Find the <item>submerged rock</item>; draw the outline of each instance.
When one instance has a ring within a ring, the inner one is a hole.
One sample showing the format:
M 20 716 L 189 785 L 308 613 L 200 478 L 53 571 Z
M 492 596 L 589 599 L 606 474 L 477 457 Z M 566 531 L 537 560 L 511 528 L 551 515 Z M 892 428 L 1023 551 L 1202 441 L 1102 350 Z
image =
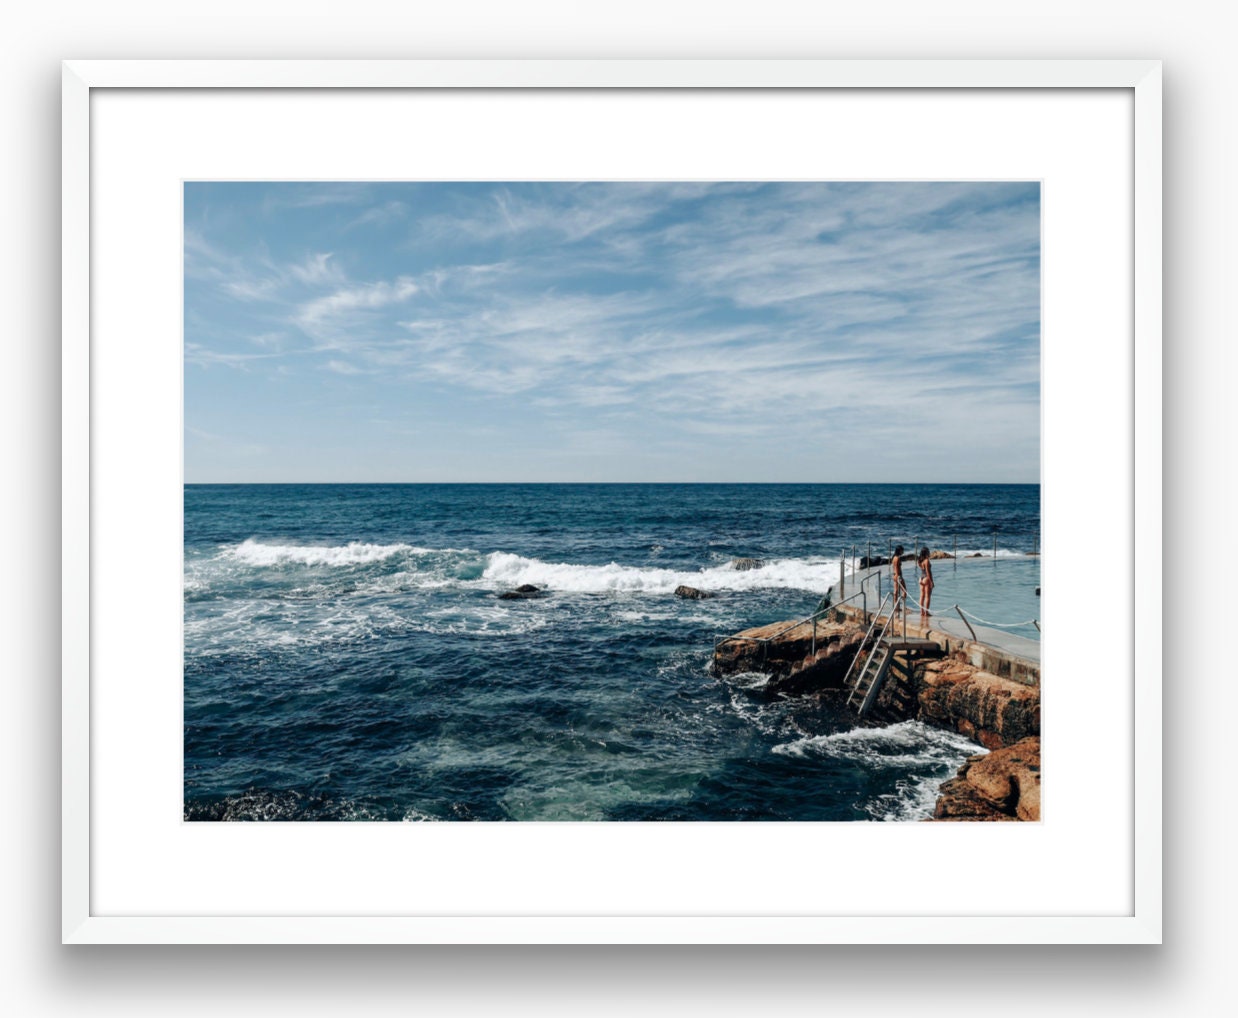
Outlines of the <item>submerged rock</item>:
M 675 589 L 674 594 L 682 598 L 693 599 L 704 599 L 712 597 L 713 594 L 696 588 L 684 585 L 680 585 Z
M 507 591 L 497 596 L 502 600 L 529 599 L 543 596 L 544 592 L 539 588 L 530 584 L 524 584 L 511 591 Z
M 764 564 L 763 560 L 755 558 L 738 558 L 732 561 L 732 568 L 738 571 L 747 571 L 762 568 Z

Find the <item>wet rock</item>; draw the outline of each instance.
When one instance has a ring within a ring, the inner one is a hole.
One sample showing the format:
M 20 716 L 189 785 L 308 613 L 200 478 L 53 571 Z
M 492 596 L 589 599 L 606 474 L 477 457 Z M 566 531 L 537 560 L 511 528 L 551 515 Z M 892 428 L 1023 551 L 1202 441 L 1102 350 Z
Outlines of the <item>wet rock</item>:
M 987 754 L 970 757 L 960 769 L 958 776 L 942 784 L 934 815 L 935 820 L 1014 820 L 1035 822 L 1040 820 L 1040 738 L 1033 736 Z
M 544 592 L 539 588 L 530 584 L 525 584 L 510 591 L 505 592 L 499 595 L 499 599 L 504 600 L 531 599 L 543 596 Z
M 941 727 L 952 728 L 990 749 L 997 749 L 1040 734 L 1040 688 L 994 675 L 952 658 L 925 664 L 918 683 L 919 712 L 923 720 Z
M 1016 818 L 1000 809 L 985 798 L 962 777 L 956 777 L 943 783 L 939 789 L 939 795 L 931 821 L 1014 822 Z M 981 757 L 971 757 L 968 763 Z
M 800 696 L 828 689 L 840 689 L 854 658 L 863 633 L 858 630 L 844 630 L 824 636 L 819 632 L 817 652 L 807 654 L 799 661 L 793 663 L 788 671 L 772 676 L 764 688 L 766 695 Z
M 851 623 L 825 617 L 816 623 L 814 655 L 814 628 L 811 622 L 796 623 L 782 622 L 747 630 L 723 641 L 715 648 L 714 671 L 717 676 L 746 672 L 762 672 L 772 676 L 766 689 L 788 693 L 794 688 L 804 691 L 827 684 L 838 668 L 843 674 L 854 656 L 855 646 L 862 637 L 864 630 Z M 805 659 L 812 658 L 815 667 L 836 656 L 839 662 L 826 665 L 814 675 L 801 674 L 795 682 L 784 688 L 782 682 L 794 673 L 805 673 Z
M 696 588 L 684 585 L 680 585 L 675 589 L 674 594 L 679 597 L 689 599 L 704 599 L 712 597 L 713 594 Z
M 737 558 L 732 561 L 732 568 L 738 571 L 746 571 L 762 568 L 764 564 L 763 560 L 755 558 Z

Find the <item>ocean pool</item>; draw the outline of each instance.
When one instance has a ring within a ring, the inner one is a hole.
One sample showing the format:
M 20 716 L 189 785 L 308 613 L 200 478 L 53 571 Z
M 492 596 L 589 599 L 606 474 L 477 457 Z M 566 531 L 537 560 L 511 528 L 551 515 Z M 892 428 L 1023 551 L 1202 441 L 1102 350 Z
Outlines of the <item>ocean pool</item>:
M 934 582 L 931 609 L 943 629 L 963 635 L 969 635 L 954 607 L 958 605 L 982 642 L 996 643 L 998 635 L 1005 633 L 1017 639 L 1018 644 L 1028 641 L 1039 644 L 1040 599 L 1040 556 L 1025 554 L 1001 554 L 936 560 L 932 564 Z M 883 596 L 890 591 L 889 566 L 849 576 L 845 592 L 848 597 L 857 592 L 856 582 L 862 582 L 872 609 L 879 601 L 878 588 Z M 908 601 L 915 618 L 918 601 L 918 572 L 912 562 L 904 566 L 904 576 L 908 589 Z

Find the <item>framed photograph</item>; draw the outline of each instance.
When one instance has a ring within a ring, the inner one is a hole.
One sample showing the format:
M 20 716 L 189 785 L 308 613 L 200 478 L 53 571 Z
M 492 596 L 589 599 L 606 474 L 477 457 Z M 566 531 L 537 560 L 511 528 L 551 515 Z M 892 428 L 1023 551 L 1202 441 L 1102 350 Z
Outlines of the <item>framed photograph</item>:
M 63 88 L 63 938 L 66 943 L 1160 943 L 1161 70 L 1156 61 L 700 61 L 68 61 Z

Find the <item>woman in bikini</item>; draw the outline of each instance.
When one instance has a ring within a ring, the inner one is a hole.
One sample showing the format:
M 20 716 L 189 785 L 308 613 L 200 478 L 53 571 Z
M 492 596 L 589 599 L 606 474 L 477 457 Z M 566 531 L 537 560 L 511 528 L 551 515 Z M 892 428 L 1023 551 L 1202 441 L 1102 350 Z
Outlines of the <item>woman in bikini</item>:
M 893 587 L 893 611 L 897 612 L 901 603 L 905 606 L 906 595 L 907 591 L 902 573 L 902 563 L 901 559 L 904 551 L 902 545 L 897 545 L 894 550 L 891 560 L 891 576 Z
M 917 558 L 917 563 L 920 573 L 919 585 L 920 589 L 920 611 L 922 617 L 928 617 L 934 583 L 932 575 L 930 550 L 926 547 L 922 547 Z

